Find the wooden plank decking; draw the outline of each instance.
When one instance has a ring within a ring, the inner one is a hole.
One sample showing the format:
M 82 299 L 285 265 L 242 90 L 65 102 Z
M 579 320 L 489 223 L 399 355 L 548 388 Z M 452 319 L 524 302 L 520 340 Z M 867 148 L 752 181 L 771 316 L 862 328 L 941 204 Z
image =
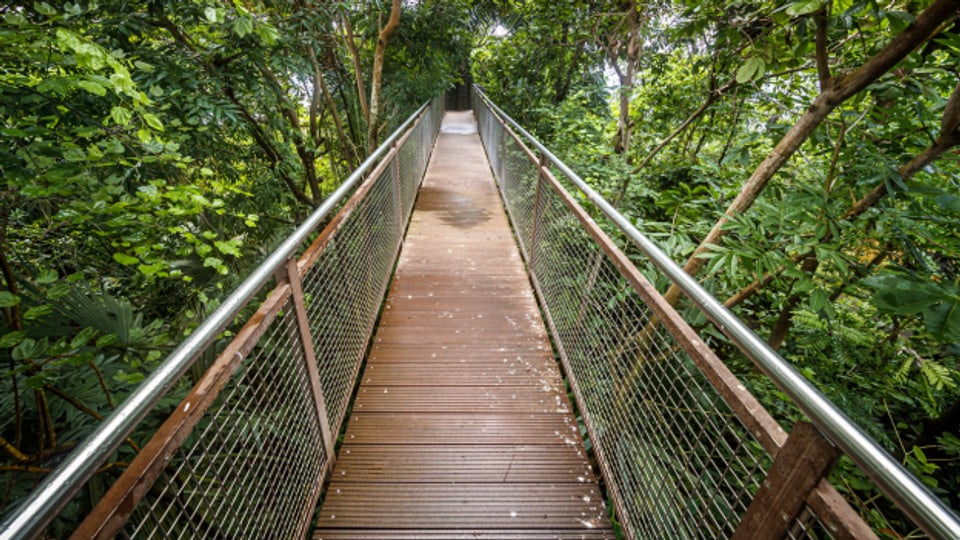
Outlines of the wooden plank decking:
M 612 532 L 536 304 L 479 140 L 470 113 L 448 113 L 417 202 L 386 305 L 314 536 L 319 539 L 364 538 L 613 538 Z

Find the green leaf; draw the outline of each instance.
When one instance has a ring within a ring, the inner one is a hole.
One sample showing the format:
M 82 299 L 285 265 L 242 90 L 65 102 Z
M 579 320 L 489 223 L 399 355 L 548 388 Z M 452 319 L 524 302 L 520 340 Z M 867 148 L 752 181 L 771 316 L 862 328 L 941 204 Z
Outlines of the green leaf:
M 34 4 L 34 9 L 38 12 L 44 15 L 48 16 L 52 16 L 57 14 L 57 10 L 52 7 L 51 5 L 46 2 L 38 2 Z
M 960 212 L 960 197 L 951 195 L 944 194 L 939 196 L 935 199 L 938 204 L 943 208 L 955 212 Z
M 215 241 L 214 244 L 218 251 L 224 254 L 231 255 L 237 257 L 241 256 L 240 249 L 239 251 L 237 244 L 240 242 L 236 241 Z
M 8 11 L 4 16 L 4 20 L 8 25 L 15 26 L 19 26 L 26 25 L 28 22 L 26 18 L 21 14 L 17 12 L 12 11 Z
M 23 318 L 26 320 L 35 320 L 46 316 L 52 313 L 53 310 L 51 305 L 47 304 L 42 304 L 37 306 L 32 307 L 23 314 Z
M 161 153 L 164 149 L 163 143 L 155 140 L 144 140 L 143 144 L 143 148 L 148 152 L 152 154 L 157 154 Z
M 120 106 L 114 106 L 111 110 L 110 116 L 116 124 L 122 126 L 126 126 L 132 118 L 132 114 L 130 110 L 124 107 Z
M 259 24 L 257 27 L 255 32 L 264 44 L 268 46 L 272 46 L 276 43 L 280 36 L 278 30 L 269 24 Z
M 213 268 L 221 275 L 226 275 L 229 271 L 228 269 L 221 259 L 214 257 L 208 257 L 204 259 L 203 266 Z
M 38 374 L 30 377 L 27 377 L 24 381 L 25 386 L 29 389 L 34 390 L 40 390 L 49 382 L 47 379 L 47 374 L 42 372 Z
M 67 283 L 60 283 L 53 286 L 47 291 L 46 296 L 47 300 L 55 300 L 63 297 L 70 293 L 72 287 Z
M 873 302 L 879 310 L 887 313 L 903 315 L 917 313 L 944 298 L 947 292 L 933 282 L 925 282 L 893 275 L 885 276 L 877 276 L 864 280 L 864 284 L 878 290 L 873 297 Z
M 237 18 L 234 22 L 233 26 L 233 30 L 236 35 L 241 38 L 249 34 L 253 31 L 253 23 L 251 18 L 246 16 L 242 16 Z
M 138 270 L 145 275 L 152 276 L 163 270 L 167 268 L 167 264 L 161 261 L 156 263 L 148 264 L 142 264 L 138 266 Z
M 204 14 L 209 23 L 215 23 L 219 22 L 220 18 L 218 12 L 218 10 L 212 7 L 206 7 L 204 10 Z
M 121 264 L 125 266 L 129 266 L 140 262 L 138 258 L 130 256 L 126 254 L 117 252 L 113 254 L 114 260 Z
M 800 0 L 802 1 L 795 2 L 789 5 L 786 10 L 787 14 L 793 16 L 807 15 L 818 11 L 821 7 L 821 0 Z
M 37 343 L 35 340 L 27 338 L 14 348 L 12 354 L 14 360 L 20 361 L 33 358 L 37 352 Z
M 116 154 L 123 154 L 125 150 L 123 144 L 119 140 L 115 138 L 111 138 L 104 142 L 104 150 L 109 153 Z
M 891 10 L 886 12 L 887 19 L 891 27 L 891 29 L 898 33 L 902 31 L 915 21 L 914 16 L 908 12 Z
M 755 56 L 748 59 L 738 70 L 736 74 L 736 80 L 740 85 L 757 79 L 761 77 L 765 70 L 765 62 L 759 57 Z
M 145 375 L 141 373 L 131 373 L 119 372 L 114 375 L 114 380 L 132 385 L 140 383 L 144 378 L 145 380 Z
M 20 303 L 21 300 L 20 297 L 13 294 L 7 291 L 0 291 L 0 308 L 12 307 Z
M 809 304 L 811 312 L 818 312 L 824 310 L 828 310 L 831 305 L 828 292 L 821 288 L 817 288 L 812 291 L 809 300 Z
M 86 327 L 77 334 L 71 341 L 71 348 L 76 349 L 86 346 L 95 337 L 97 330 L 90 327 Z
M 69 148 L 63 152 L 63 157 L 66 161 L 71 162 L 78 162 L 86 160 L 87 155 L 82 149 L 78 148 Z
M 164 127 L 162 123 L 157 116 L 151 113 L 143 113 L 142 116 L 143 120 L 152 128 L 158 131 L 164 131 Z
M 22 331 L 15 331 L 6 334 L 0 337 L 0 348 L 7 348 L 12 347 L 18 344 L 26 337 L 26 333 Z
M 51 284 L 57 281 L 59 277 L 56 271 L 50 268 L 41 270 L 35 279 L 36 284 L 46 285 Z
M 90 93 L 101 97 L 106 95 L 107 90 L 104 86 L 97 82 L 88 80 L 83 80 L 78 83 L 78 86 L 83 89 Z
M 923 311 L 923 315 L 926 328 L 935 338 L 943 342 L 951 342 L 960 341 L 960 301 L 954 297 L 951 301 L 943 302 L 927 309 Z

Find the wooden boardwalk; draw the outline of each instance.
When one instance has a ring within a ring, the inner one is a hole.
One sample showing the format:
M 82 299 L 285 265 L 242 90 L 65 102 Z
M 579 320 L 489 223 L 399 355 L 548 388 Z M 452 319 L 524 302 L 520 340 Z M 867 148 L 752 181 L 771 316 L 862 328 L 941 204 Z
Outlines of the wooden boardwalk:
M 471 113 L 448 113 L 420 193 L 383 314 L 314 535 L 317 539 L 393 538 L 613 538 L 610 525 L 529 283 L 475 129 Z

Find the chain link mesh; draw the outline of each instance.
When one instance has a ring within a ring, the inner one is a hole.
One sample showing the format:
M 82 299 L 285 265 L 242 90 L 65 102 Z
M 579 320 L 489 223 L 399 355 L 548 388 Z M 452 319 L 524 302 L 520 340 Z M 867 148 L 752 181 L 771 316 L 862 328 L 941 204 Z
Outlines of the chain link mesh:
M 305 277 L 304 290 L 321 380 L 333 431 L 339 431 L 393 265 L 401 236 L 399 202 L 393 167 L 388 167 L 380 176 L 361 203 L 357 206 L 334 240 L 325 248 L 324 255 Z
M 313 400 L 292 303 L 288 300 L 283 310 L 197 427 L 178 450 L 158 480 L 125 526 L 126 535 L 137 538 L 254 537 L 295 537 L 302 534 L 304 508 L 315 500 L 320 486 L 318 480 L 323 464 L 330 458 L 324 454 L 319 421 Z
M 532 232 L 536 186 L 539 173 L 537 167 L 522 150 L 516 140 L 507 135 L 501 135 L 501 154 L 498 160 L 500 164 L 501 191 L 513 224 L 517 233 L 518 243 L 525 258 L 529 258 L 530 250 L 530 240 Z
M 789 540 L 817 540 L 830 539 L 834 538 L 825 525 L 821 522 L 812 509 L 805 505 L 803 509 L 795 519 L 784 537 Z
M 767 463 L 758 444 L 666 329 L 654 321 L 650 310 L 556 193 L 541 182 L 537 215 L 532 231 L 533 247 L 531 270 L 538 284 L 570 377 L 580 398 L 585 418 L 590 421 L 592 440 L 606 480 L 617 491 L 623 524 L 638 538 L 723 538 L 731 535 L 765 475 Z
M 420 181 L 425 171 L 433 138 L 439 124 L 431 120 L 422 122 L 398 149 L 396 161 L 383 170 L 365 197 L 356 207 L 318 261 L 304 278 L 304 291 L 324 395 L 332 430 L 337 433 L 342 425 L 371 332 L 384 296 Z

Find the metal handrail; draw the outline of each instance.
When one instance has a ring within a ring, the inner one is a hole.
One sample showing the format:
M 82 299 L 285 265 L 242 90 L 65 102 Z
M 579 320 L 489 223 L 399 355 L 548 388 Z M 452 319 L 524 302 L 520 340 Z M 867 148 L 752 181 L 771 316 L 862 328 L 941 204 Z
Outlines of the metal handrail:
M 488 98 L 476 84 L 474 93 L 497 115 L 530 142 L 548 162 L 561 172 L 608 218 L 615 224 L 650 261 L 677 285 L 728 338 L 806 414 L 818 429 L 857 464 L 876 484 L 881 491 L 895 503 L 926 533 L 937 538 L 960 539 L 960 518 L 901 464 L 894 459 L 790 364 L 677 264 L 547 148 Z
M 240 286 L 169 355 L 97 428 L 94 432 L 77 446 L 59 466 L 48 475 L 0 525 L 0 540 L 17 540 L 33 538 L 43 530 L 118 447 L 148 413 L 167 393 L 203 352 L 274 275 L 283 268 L 304 241 L 362 180 L 403 134 L 430 107 L 427 101 L 399 127 L 279 246 L 242 282 Z

